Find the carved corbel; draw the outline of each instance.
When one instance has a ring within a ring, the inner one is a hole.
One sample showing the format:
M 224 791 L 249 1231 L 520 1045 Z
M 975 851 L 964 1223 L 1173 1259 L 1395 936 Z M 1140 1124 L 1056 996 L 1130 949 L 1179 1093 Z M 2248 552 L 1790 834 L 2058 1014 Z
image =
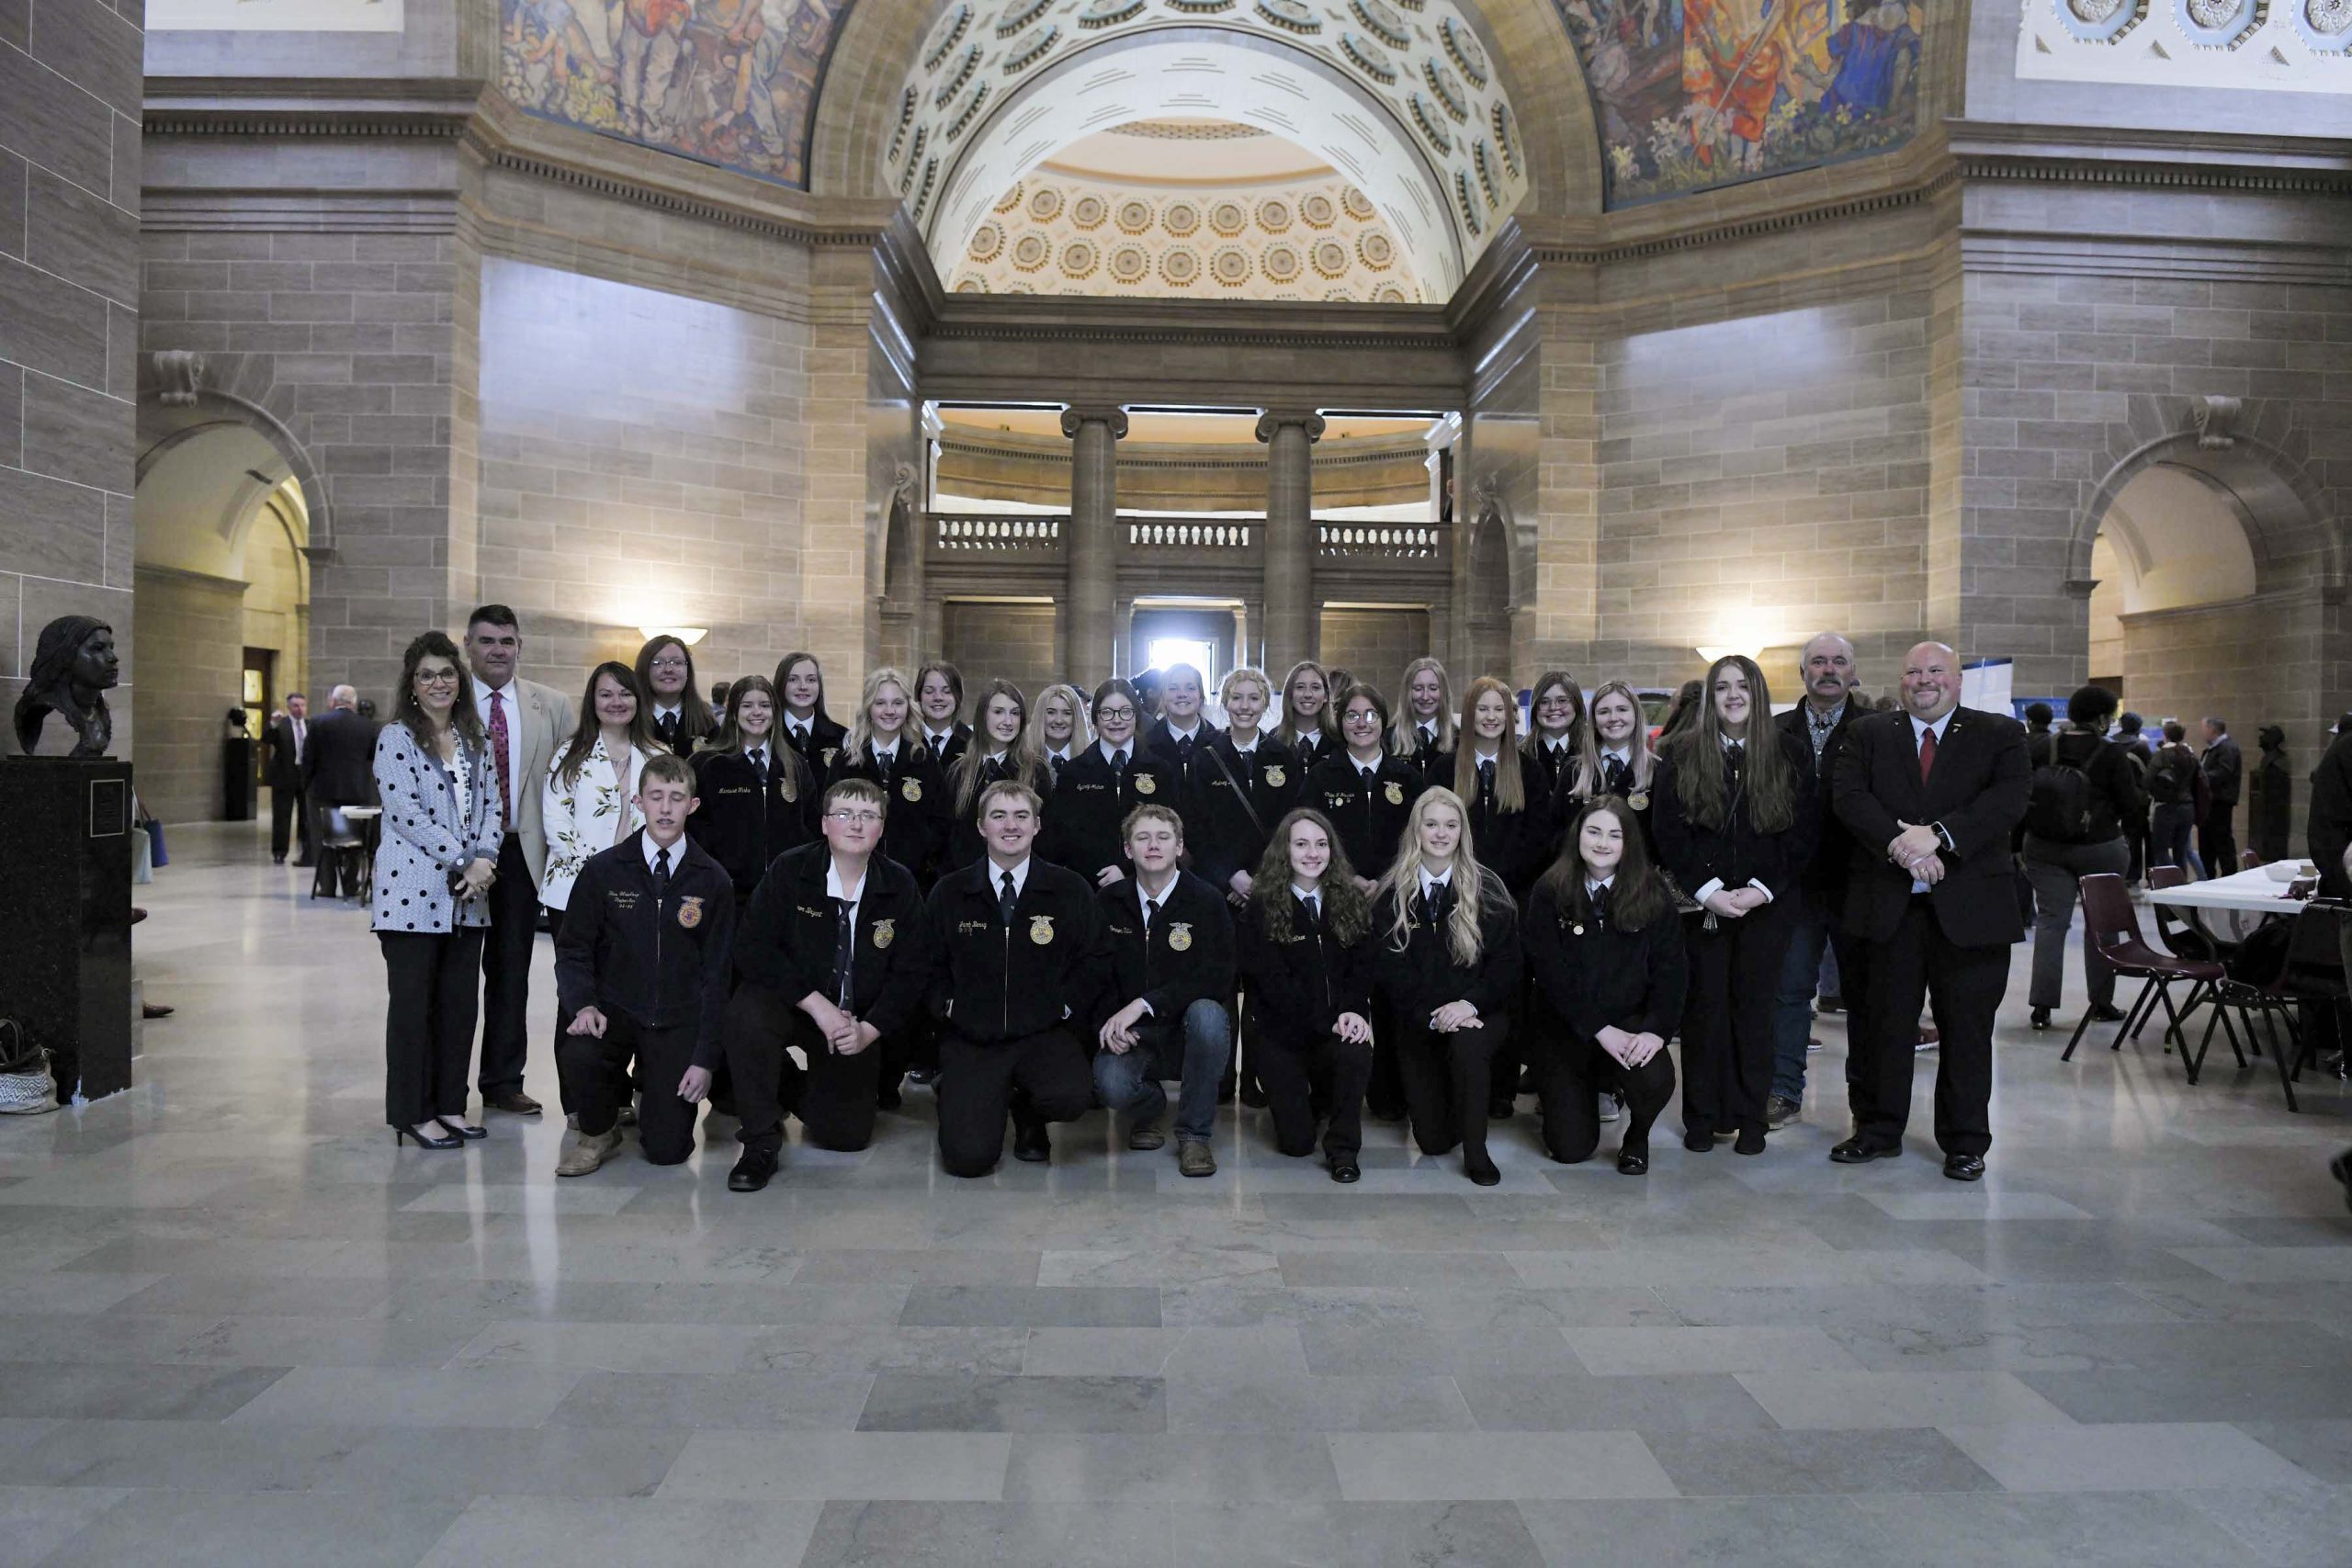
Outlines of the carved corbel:
M 158 400 L 164 407 L 183 408 L 194 406 L 202 389 L 206 371 L 206 361 L 201 354 L 185 350 L 166 350 L 153 353 L 152 362 L 159 386 Z
M 2238 398 L 2218 395 L 2206 395 L 2193 401 L 2191 409 L 2200 449 L 2227 449 L 2234 446 L 2234 430 L 2243 412 L 2243 404 Z

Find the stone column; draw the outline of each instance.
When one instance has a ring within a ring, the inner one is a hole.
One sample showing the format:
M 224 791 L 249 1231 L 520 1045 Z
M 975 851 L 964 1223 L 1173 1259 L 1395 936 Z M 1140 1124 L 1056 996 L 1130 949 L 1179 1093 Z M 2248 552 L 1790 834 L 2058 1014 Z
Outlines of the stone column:
M 1320 618 L 1313 581 L 1317 541 L 1312 515 L 1311 447 L 1326 429 L 1323 418 L 1311 412 L 1268 412 L 1257 422 L 1256 437 L 1269 446 L 1265 554 L 1264 659 L 1270 678 L 1279 683 L 1293 662 L 1317 656 Z
M 1118 553 L 1115 481 L 1116 443 L 1128 432 L 1127 415 L 1115 406 L 1065 409 L 1060 420 L 1064 434 L 1073 440 L 1071 512 L 1066 541 L 1067 585 L 1059 620 L 1060 667 L 1071 681 L 1087 690 L 1113 673 L 1113 617 Z

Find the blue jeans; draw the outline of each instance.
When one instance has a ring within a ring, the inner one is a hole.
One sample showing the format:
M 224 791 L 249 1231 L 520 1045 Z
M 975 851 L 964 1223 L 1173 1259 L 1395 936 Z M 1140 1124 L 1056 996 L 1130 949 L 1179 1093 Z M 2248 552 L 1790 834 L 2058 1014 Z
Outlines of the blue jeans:
M 1799 905 L 1776 997 L 1774 1021 L 1774 1066 L 1770 1095 L 1802 1102 L 1807 1077 L 1807 1045 L 1812 1020 L 1812 1007 L 1829 936 L 1828 913 L 1813 895 L 1801 891 L 1794 896 Z
M 1173 1061 L 1176 1029 L 1158 1020 L 1148 1020 L 1138 1044 L 1123 1055 L 1102 1050 L 1093 1061 L 1093 1077 L 1099 1099 L 1114 1112 L 1127 1111 L 1135 1127 L 1153 1127 L 1166 1112 L 1168 1100 L 1160 1080 L 1170 1076 L 1182 1080 L 1173 1131 L 1179 1139 L 1208 1139 L 1213 1134 L 1218 1082 L 1229 1058 L 1231 1044 L 1227 1011 L 1219 1002 L 1204 999 L 1193 1003 L 1182 1016 L 1182 1062 Z

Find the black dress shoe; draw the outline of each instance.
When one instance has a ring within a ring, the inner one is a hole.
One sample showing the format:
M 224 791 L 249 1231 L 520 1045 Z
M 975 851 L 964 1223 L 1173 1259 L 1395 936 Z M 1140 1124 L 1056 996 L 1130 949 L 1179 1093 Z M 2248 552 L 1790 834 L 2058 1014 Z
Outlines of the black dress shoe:
M 728 1178 L 728 1190 L 736 1192 L 753 1192 L 763 1189 L 778 1168 L 778 1156 L 775 1151 L 753 1148 L 746 1150 L 732 1168 Z
M 517 1089 L 495 1095 L 484 1095 L 484 1103 L 486 1108 L 518 1115 L 537 1115 L 544 1109 L 539 1102 Z
M 893 1111 L 900 1110 L 903 1104 L 902 1094 L 898 1083 L 885 1083 L 877 1089 L 877 1106 L 880 1110 Z
M 1027 1163 L 1049 1163 L 1051 1156 L 1050 1136 L 1046 1123 L 1041 1122 L 1031 1128 L 1016 1128 L 1012 1150 L 1015 1159 Z
M 1261 1084 L 1253 1081 L 1241 1086 L 1238 1091 L 1239 1103 L 1248 1109 L 1264 1110 L 1270 1102 Z
M 1843 1164 L 1858 1164 L 1897 1157 L 1904 1152 L 1899 1145 L 1883 1145 L 1868 1141 L 1857 1135 L 1835 1145 L 1829 1152 L 1829 1158 L 1834 1162 Z
M 1335 1182 L 1342 1184 L 1354 1184 L 1360 1180 L 1361 1171 L 1356 1162 L 1351 1159 L 1334 1161 L 1329 1168 L 1330 1178 Z
M 917 1066 L 909 1069 L 905 1076 L 908 1082 L 921 1086 L 932 1085 L 938 1077 L 939 1072 L 936 1067 Z
M 2124 1012 L 2110 1004 L 2096 1004 L 2089 1009 L 2088 1015 L 2092 1021 L 2103 1023 L 2121 1022 L 2126 1016 Z
M 1506 1121 L 1510 1119 L 1515 1111 L 1514 1097 L 1508 1095 L 1495 1095 L 1490 1097 L 1487 1111 L 1489 1121 Z
M 1963 1154 L 1948 1155 L 1944 1162 L 1943 1174 L 1953 1180 L 1973 1182 L 1981 1179 L 1985 1170 L 1985 1161 L 1980 1156 Z
M 1767 1142 L 1765 1130 L 1761 1126 L 1751 1125 L 1740 1128 L 1734 1146 L 1736 1154 L 1744 1156 L 1757 1156 L 1765 1152 Z
M 455 1118 L 447 1117 L 439 1117 L 435 1119 L 445 1131 L 467 1141 L 485 1140 L 488 1135 L 485 1128 L 466 1122 L 460 1115 Z
M 1704 1154 L 1712 1151 L 1714 1141 L 1711 1134 L 1702 1130 L 1687 1131 L 1682 1144 L 1686 1151 L 1696 1154 Z
M 2030 1027 L 2038 1032 L 2051 1029 L 2051 1009 L 2036 1007 L 2031 1010 L 2030 1015 Z
M 1492 1187 L 1499 1184 L 1501 1179 L 1499 1171 L 1488 1155 L 1482 1151 L 1465 1151 L 1464 1157 L 1464 1172 L 1474 1184 L 1483 1187 Z
M 1366 1100 L 1364 1110 L 1376 1120 L 1392 1122 L 1403 1121 L 1407 1114 L 1406 1108 Z
M 1622 1174 L 1636 1176 L 1645 1174 L 1649 1164 L 1646 1147 L 1638 1145 L 1621 1146 L 1616 1161 L 1616 1169 Z

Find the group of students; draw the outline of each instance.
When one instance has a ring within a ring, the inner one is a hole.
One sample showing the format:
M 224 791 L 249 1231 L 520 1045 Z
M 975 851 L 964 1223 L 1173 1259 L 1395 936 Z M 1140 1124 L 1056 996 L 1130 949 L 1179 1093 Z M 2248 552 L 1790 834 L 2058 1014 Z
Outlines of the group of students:
M 558 1173 L 584 1176 L 615 1152 L 631 1119 L 651 1162 L 683 1161 L 704 1099 L 740 1118 L 733 1190 L 758 1190 L 775 1174 L 788 1114 L 820 1147 L 862 1149 L 907 1077 L 935 1085 L 942 1166 L 961 1177 L 994 1168 L 1010 1122 L 1017 1159 L 1050 1158 L 1048 1126 L 1102 1106 L 1125 1118 L 1131 1149 L 1164 1147 L 1168 1080 L 1181 1083 L 1171 1126 L 1183 1175 L 1212 1174 L 1211 1132 L 1241 1042 L 1241 1099 L 1266 1107 L 1282 1153 L 1322 1153 L 1334 1180 L 1358 1180 L 1363 1113 L 1409 1121 L 1416 1145 L 1494 1185 L 1487 1127 L 1532 1090 L 1545 1152 L 1565 1163 L 1589 1159 L 1622 1101 L 1621 1172 L 1646 1170 L 1649 1132 L 1677 1085 L 1668 1040 L 1680 1033 L 1685 1148 L 1763 1152 L 1773 1065 L 1774 1003 L 1799 886 L 1827 815 L 1815 750 L 1773 719 L 1761 670 L 1740 655 L 1716 660 L 1693 714 L 1654 748 L 1635 691 L 1613 680 L 1587 695 L 1565 671 L 1535 682 L 1523 739 L 1510 688 L 1480 676 L 1455 701 L 1442 664 L 1420 658 L 1403 671 L 1398 710 L 1372 684 L 1303 660 L 1274 683 L 1250 667 L 1226 675 L 1212 724 L 1199 671 L 1185 666 L 1092 690 L 987 682 L 970 708 L 952 664 L 870 672 L 847 726 L 830 716 L 820 660 L 801 651 L 704 701 L 684 643 L 656 637 L 634 662 L 598 665 L 544 784 L 548 919 L 558 933 L 558 1063 L 573 1138 Z M 393 1099 L 392 1122 L 437 1148 L 480 1134 L 435 1104 Z M 444 710 L 435 747 L 454 805 L 468 794 L 469 716 Z M 440 694 L 420 673 L 456 651 L 431 633 L 411 649 L 401 715 Z M 461 907 L 484 852 L 438 852 Z

